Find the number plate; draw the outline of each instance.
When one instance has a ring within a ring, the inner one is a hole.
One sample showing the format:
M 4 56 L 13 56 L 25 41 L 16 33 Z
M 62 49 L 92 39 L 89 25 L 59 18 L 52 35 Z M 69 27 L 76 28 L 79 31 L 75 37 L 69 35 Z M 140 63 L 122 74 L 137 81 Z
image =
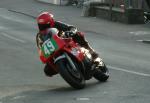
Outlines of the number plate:
M 42 51 L 44 55 L 44 57 L 48 58 L 54 51 L 58 49 L 58 46 L 54 39 L 47 39 L 43 44 L 41 48 Z

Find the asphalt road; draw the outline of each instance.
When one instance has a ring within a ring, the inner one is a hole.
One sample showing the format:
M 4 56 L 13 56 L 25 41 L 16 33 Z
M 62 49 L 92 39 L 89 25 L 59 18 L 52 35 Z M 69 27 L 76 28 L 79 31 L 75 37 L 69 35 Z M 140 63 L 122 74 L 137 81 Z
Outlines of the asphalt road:
M 86 18 L 80 16 L 81 12 L 80 8 L 72 7 L 67 7 L 63 6 L 61 7 L 49 4 L 41 3 L 34 0 L 1 0 L 0 7 L 0 103 L 67 103 L 143 103 L 149 103 L 150 99 L 150 91 L 149 87 L 150 83 L 150 52 L 150 44 L 146 44 L 141 42 L 141 40 L 150 39 L 150 33 L 149 24 L 143 25 L 129 25 L 111 22 L 110 21 L 94 18 Z M 34 18 L 40 12 L 46 10 L 50 11 L 54 13 L 56 19 L 64 21 L 70 24 L 76 25 L 80 30 L 85 32 L 87 38 L 93 47 L 101 56 L 104 60 L 108 66 L 110 71 L 110 79 L 105 83 L 100 83 L 94 79 L 87 81 L 86 89 L 80 90 L 74 90 L 58 75 L 51 78 L 45 77 L 43 70 L 44 65 L 39 61 L 35 40 L 37 29 L 36 22 Z

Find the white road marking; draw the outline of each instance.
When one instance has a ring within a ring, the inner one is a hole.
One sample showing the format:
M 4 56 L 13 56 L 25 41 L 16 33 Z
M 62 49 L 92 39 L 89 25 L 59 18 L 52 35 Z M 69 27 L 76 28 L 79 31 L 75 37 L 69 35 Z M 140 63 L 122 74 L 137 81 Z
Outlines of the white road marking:
M 90 100 L 90 98 L 77 98 L 78 101 L 86 101 Z
M 111 69 L 125 72 L 137 75 L 141 76 L 150 77 L 150 74 L 142 73 L 129 70 L 128 70 L 121 68 L 110 66 L 107 67 L 110 69 Z
M 15 96 L 17 97 L 13 97 L 12 100 L 21 99 L 19 98 L 24 98 L 26 96 Z
M 129 32 L 130 34 L 134 34 L 136 36 L 142 35 L 146 35 L 150 34 L 150 31 L 136 31 L 134 32 Z
M 137 40 L 135 41 L 141 42 L 150 43 L 150 40 L 146 39 L 148 40 L 144 39 L 146 40 Z
M 143 40 L 135 40 L 139 42 L 143 42 Z
M 2 35 L 9 38 L 10 39 L 23 43 L 25 43 L 25 41 L 21 39 L 19 39 L 15 37 L 9 35 L 5 33 L 2 33 Z

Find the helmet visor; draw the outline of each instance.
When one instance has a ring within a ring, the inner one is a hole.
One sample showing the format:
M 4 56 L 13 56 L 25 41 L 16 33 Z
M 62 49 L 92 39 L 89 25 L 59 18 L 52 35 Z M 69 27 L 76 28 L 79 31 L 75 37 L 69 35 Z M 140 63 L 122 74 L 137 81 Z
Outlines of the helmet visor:
M 47 29 L 50 28 L 50 24 L 38 24 L 39 30 L 42 31 Z

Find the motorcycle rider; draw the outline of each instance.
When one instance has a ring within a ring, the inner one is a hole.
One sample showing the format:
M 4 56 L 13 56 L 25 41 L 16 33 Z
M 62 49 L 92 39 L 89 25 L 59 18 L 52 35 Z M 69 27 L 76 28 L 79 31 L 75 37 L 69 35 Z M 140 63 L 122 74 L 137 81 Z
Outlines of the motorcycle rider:
M 89 50 L 92 55 L 92 58 L 93 60 L 97 58 L 98 56 L 98 55 L 91 47 L 88 42 L 85 38 L 83 33 L 77 32 L 77 28 L 72 25 L 67 24 L 59 21 L 55 21 L 53 16 L 54 15 L 48 12 L 42 12 L 37 18 L 37 25 L 38 23 L 39 32 L 37 33 L 36 40 L 38 49 L 40 52 L 41 45 L 42 45 L 44 41 L 44 37 L 49 34 L 48 29 L 53 28 L 57 28 L 59 30 L 59 34 L 62 34 L 60 33 L 65 32 L 64 36 L 65 35 L 67 37 L 72 37 L 74 41 L 78 43 L 80 46 L 84 47 Z M 58 74 L 56 73 L 58 72 L 53 69 L 49 69 L 51 68 L 49 64 L 47 63 L 45 66 L 44 71 L 47 76 L 52 76 L 56 74 Z

